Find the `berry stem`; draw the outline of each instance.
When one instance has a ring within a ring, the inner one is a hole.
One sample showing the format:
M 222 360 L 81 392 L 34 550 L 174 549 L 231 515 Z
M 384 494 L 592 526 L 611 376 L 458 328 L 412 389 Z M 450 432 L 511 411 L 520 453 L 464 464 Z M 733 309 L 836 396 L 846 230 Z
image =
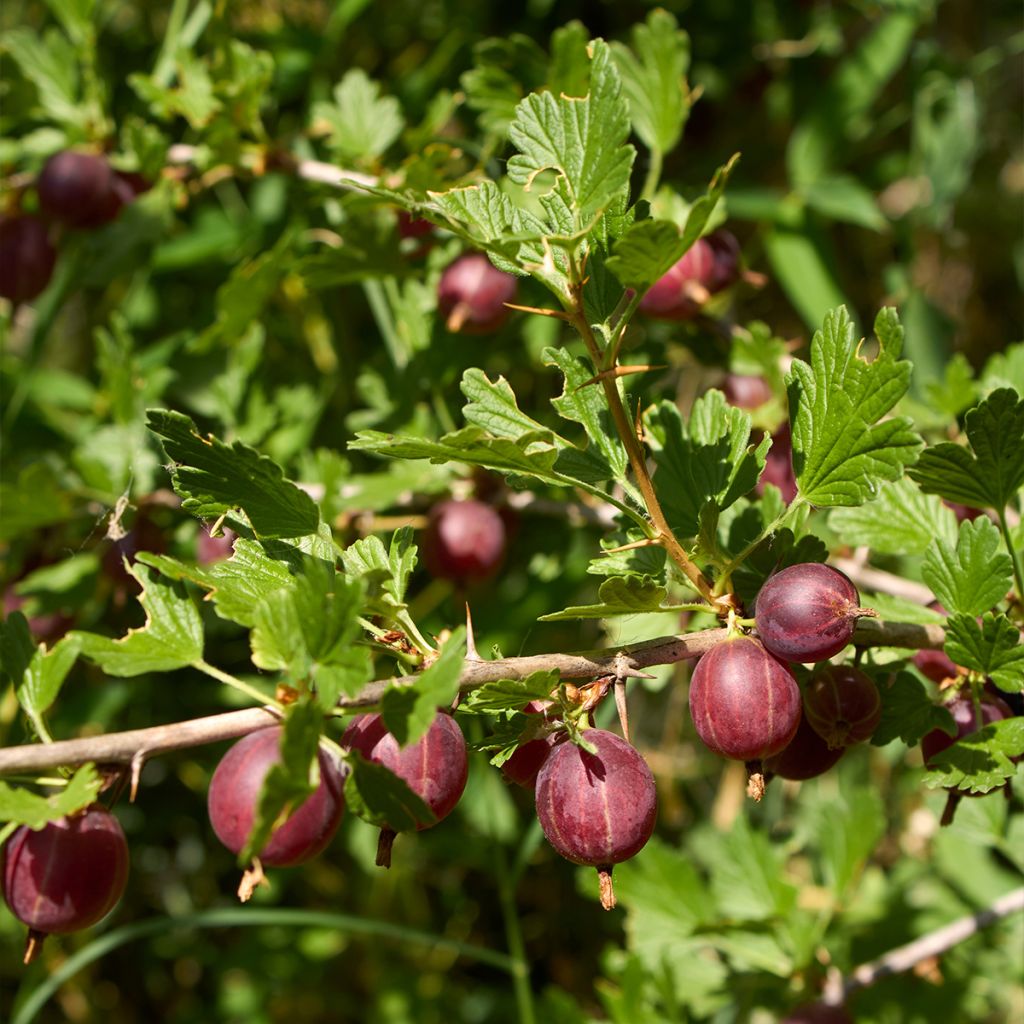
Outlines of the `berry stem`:
M 46 933 L 34 929 L 30 929 L 27 935 L 23 958 L 23 965 L 29 965 L 38 957 L 41 952 L 44 941 L 47 937 Z
M 613 865 L 599 865 L 597 869 L 599 880 L 600 901 L 602 906 L 605 910 L 612 910 L 616 905 L 616 898 L 614 890 L 612 877 Z
M 384 825 L 380 830 L 377 850 L 375 862 L 376 866 L 385 868 L 387 869 L 391 867 L 391 857 L 393 844 L 397 834 L 394 830 Z

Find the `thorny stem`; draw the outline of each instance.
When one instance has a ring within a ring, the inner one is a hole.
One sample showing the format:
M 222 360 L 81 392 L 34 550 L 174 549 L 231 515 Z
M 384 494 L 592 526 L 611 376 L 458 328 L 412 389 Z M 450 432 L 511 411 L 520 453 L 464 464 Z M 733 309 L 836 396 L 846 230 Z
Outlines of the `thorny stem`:
M 140 752 L 149 757 L 174 750 L 190 748 L 238 737 L 279 722 L 282 712 L 263 694 L 253 691 L 261 706 L 142 729 L 47 743 L 0 748 L 0 774 L 22 773 L 93 762 L 130 765 Z M 573 653 L 552 653 L 464 663 L 459 680 L 460 691 L 469 692 L 491 681 L 526 678 L 534 672 L 557 670 L 563 679 L 646 678 L 644 669 L 698 657 L 726 638 L 728 630 L 720 628 L 682 635 L 661 637 L 620 647 Z M 857 645 L 939 650 L 944 644 L 945 632 L 940 626 L 887 622 L 876 619 L 859 620 L 852 641 Z M 421 673 L 379 680 L 367 684 L 359 693 L 339 699 L 339 709 L 360 710 L 375 707 L 390 687 L 415 685 Z
M 713 591 L 712 585 L 688 556 L 671 529 L 658 500 L 635 429 L 623 406 L 615 379 L 605 377 L 600 380 L 611 413 L 622 442 L 659 542 L 704 599 L 717 610 L 728 606 Z M 576 307 L 571 320 L 585 343 L 597 370 L 601 369 L 601 353 L 596 339 L 583 311 L 582 296 L 577 286 Z
M 875 960 L 857 967 L 845 980 L 837 979 L 839 983 L 828 987 L 825 994 L 826 1002 L 835 1005 L 857 990 L 874 984 L 882 978 L 908 970 L 928 958 L 938 956 L 974 935 L 982 929 L 1014 913 L 1024 911 L 1024 886 L 1011 891 L 998 898 L 989 907 L 956 920 L 905 945 L 892 950 Z

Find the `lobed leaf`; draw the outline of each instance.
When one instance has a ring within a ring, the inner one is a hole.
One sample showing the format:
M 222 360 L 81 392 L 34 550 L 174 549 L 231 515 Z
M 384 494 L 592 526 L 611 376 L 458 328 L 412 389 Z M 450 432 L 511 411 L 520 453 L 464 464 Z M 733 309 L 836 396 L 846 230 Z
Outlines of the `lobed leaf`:
M 925 773 L 924 782 L 932 788 L 942 787 L 975 793 L 985 793 L 1002 785 L 1018 772 L 1015 760 L 1024 756 L 1024 719 L 1015 717 L 992 723 L 967 736 L 961 738 L 949 747 L 933 756 L 931 769 Z
M 690 62 L 690 40 L 686 32 L 679 29 L 676 18 L 666 10 L 656 9 L 649 12 L 645 23 L 634 26 L 632 33 L 632 50 L 621 44 L 612 43 L 612 52 L 619 71 L 634 130 L 648 148 L 663 153 L 671 151 L 679 142 L 689 111 L 690 103 L 685 76 Z
M 796 359 L 786 377 L 792 426 L 793 465 L 801 497 L 814 506 L 860 505 L 876 494 L 882 481 L 898 480 L 907 464 L 915 460 L 923 444 L 907 418 L 887 416 L 895 404 L 908 391 L 911 363 L 898 360 L 902 346 L 902 330 L 894 309 L 882 309 L 874 323 L 880 351 L 870 364 L 859 355 L 860 345 L 855 341 L 854 326 L 844 306 L 826 315 L 822 329 L 815 333 L 811 348 L 811 364 Z
M 971 507 L 1002 510 L 1024 486 L 1024 400 L 1011 388 L 998 388 L 965 416 L 965 428 L 970 448 L 947 442 L 927 448 L 910 474 L 922 490 Z
M 319 512 L 313 500 L 296 485 L 286 480 L 280 467 L 270 459 L 238 441 L 228 445 L 212 436 L 202 437 L 190 417 L 180 413 L 163 410 L 148 410 L 146 425 L 161 438 L 164 450 L 172 463 L 170 470 L 175 491 L 183 498 L 182 507 L 200 517 L 213 518 L 237 508 L 243 509 L 257 535 L 268 538 L 293 538 L 316 533 L 319 525 Z
M 1006 615 L 987 612 L 979 623 L 971 614 L 952 615 L 947 622 L 945 652 L 954 663 L 988 676 L 1000 688 L 1008 692 L 1024 691 L 1024 644 L 1019 630 Z
M 883 482 L 877 489 L 877 496 L 859 506 L 833 509 L 828 518 L 830 528 L 850 546 L 867 546 L 881 554 L 923 554 L 933 542 L 955 544 L 957 533 L 955 513 L 935 496 L 926 495 L 908 479 Z
M 107 675 L 130 677 L 152 672 L 165 672 L 184 667 L 202 658 L 204 642 L 203 624 L 197 608 L 181 583 L 165 577 L 139 562 L 132 565 L 125 562 L 126 571 L 140 583 L 142 592 L 138 599 L 146 614 L 144 626 L 129 631 L 125 636 L 115 639 L 84 631 L 77 631 L 68 635 L 77 639 L 83 655 L 98 665 Z
M 976 616 L 990 609 L 1008 595 L 1012 581 L 1012 562 L 1009 555 L 999 550 L 1001 541 L 999 531 L 987 517 L 981 516 L 974 520 L 961 522 L 955 547 L 937 536 L 928 549 L 922 569 L 922 578 L 948 612 Z
M 656 462 L 654 482 L 660 501 L 672 528 L 680 537 L 694 537 L 698 532 L 700 512 L 707 502 L 714 501 L 720 511 L 727 508 L 754 487 L 763 468 L 771 442 L 766 436 L 756 447 L 749 444 L 751 421 L 748 412 L 729 406 L 721 391 L 712 389 L 694 403 L 689 422 L 685 422 L 676 406 L 667 400 L 654 405 L 645 415 L 648 440 Z
M 621 94 L 621 82 L 607 46 L 601 39 L 591 43 L 592 52 L 589 91 L 585 97 L 556 96 L 549 92 L 535 92 L 525 97 L 516 108 L 516 117 L 509 129 L 509 137 L 519 152 L 508 161 L 507 169 L 510 179 L 528 190 L 543 171 L 554 170 L 563 178 L 575 228 L 585 228 L 627 188 L 636 150 L 625 142 L 629 133 L 628 105 Z

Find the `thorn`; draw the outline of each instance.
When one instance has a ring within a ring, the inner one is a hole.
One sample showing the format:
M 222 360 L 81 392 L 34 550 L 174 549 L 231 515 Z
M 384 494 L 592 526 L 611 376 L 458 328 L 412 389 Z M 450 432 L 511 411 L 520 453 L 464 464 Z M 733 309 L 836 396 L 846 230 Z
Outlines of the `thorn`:
M 605 550 L 604 554 L 611 554 L 624 552 L 650 546 L 658 546 L 662 544 L 662 540 L 655 538 L 645 538 L 640 540 L 616 547 Z
M 614 694 L 615 702 L 624 739 L 629 742 L 628 712 L 626 700 L 626 696 L 625 679 L 620 676 L 615 679 L 614 686 Z
M 466 606 L 466 660 L 473 661 L 483 661 L 476 646 L 473 626 L 470 608 L 467 601 Z
M 130 781 L 129 802 L 134 804 L 136 797 L 141 774 L 145 764 L 146 756 L 146 750 L 140 749 L 133 754 L 130 765 L 131 773 Z
M 573 390 L 577 391 L 606 379 L 624 377 L 629 375 L 668 368 L 665 364 L 652 365 L 644 364 L 637 365 L 618 366 L 605 370 L 581 384 Z
M 640 411 L 641 405 L 641 400 L 639 397 L 637 400 L 636 412 L 634 418 L 634 430 L 638 443 L 644 445 L 644 431 L 642 419 Z
M 505 302 L 504 306 L 510 309 L 560 319 L 567 322 L 571 321 L 571 316 L 563 311 L 531 306 L 521 305 Z

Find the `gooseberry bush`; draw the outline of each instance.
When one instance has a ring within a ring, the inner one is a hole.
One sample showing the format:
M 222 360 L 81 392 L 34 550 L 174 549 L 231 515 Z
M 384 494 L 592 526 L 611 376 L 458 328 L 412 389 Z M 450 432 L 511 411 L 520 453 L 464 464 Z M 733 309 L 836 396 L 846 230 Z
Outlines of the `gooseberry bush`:
M 312 1019 L 372 1004 L 375 972 L 397 969 L 345 947 L 369 933 L 505 971 L 509 983 L 463 981 L 484 993 L 466 1020 L 933 1020 L 958 999 L 965 1013 L 1020 1010 L 1019 994 L 986 990 L 959 944 L 987 923 L 993 937 L 971 940 L 991 972 L 1008 974 L 1021 911 L 1024 646 L 1024 345 L 1007 345 L 975 367 L 956 359 L 922 392 L 900 310 L 884 304 L 866 331 L 849 307 L 787 269 L 795 220 L 773 226 L 767 275 L 728 204 L 745 157 L 723 150 L 705 183 L 663 176 L 698 97 L 687 84 L 691 41 L 668 12 L 651 11 L 624 42 L 592 37 L 578 21 L 556 30 L 547 51 L 522 36 L 481 42 L 457 92 L 438 91 L 415 124 L 387 88 L 353 66 L 295 118 L 284 96 L 288 63 L 229 34 L 208 5 L 175 5 L 154 65 L 109 96 L 97 79 L 99 17 L 89 4 L 59 4 L 44 37 L 13 28 L 1 40 L 29 102 L 0 153 L 8 189 L 0 226 L 5 386 L 3 683 L 0 804 L 6 949 L 29 928 L 14 1020 L 26 1024 L 64 976 L 139 936 L 269 925 L 304 928 L 309 942 L 291 949 L 303 992 L 323 986 L 320 1008 L 264 1018 Z M 821 164 L 832 122 L 819 111 L 802 123 L 801 205 L 864 226 L 872 194 Z M 811 331 L 787 342 L 762 321 L 744 317 L 775 274 Z M 173 770 L 189 801 L 128 875 L 133 839 L 165 808 Z M 917 23 L 893 12 L 875 30 L 894 56 L 864 100 L 894 72 Z M 366 971 L 344 996 L 305 962 L 352 956 Z M 56 74 L 74 46 L 91 55 L 79 80 Z M 43 939 L 97 926 L 127 892 L 102 938 Z M 457 1019 L 426 1012 L 388 1017 L 381 1001 L 366 1019 Z M 839 104 L 852 79 L 838 72 L 827 102 Z M 186 1001 L 165 1020 L 203 1019 Z M 85 321 L 85 341 L 56 350 Z M 211 288 L 206 264 L 227 267 Z

